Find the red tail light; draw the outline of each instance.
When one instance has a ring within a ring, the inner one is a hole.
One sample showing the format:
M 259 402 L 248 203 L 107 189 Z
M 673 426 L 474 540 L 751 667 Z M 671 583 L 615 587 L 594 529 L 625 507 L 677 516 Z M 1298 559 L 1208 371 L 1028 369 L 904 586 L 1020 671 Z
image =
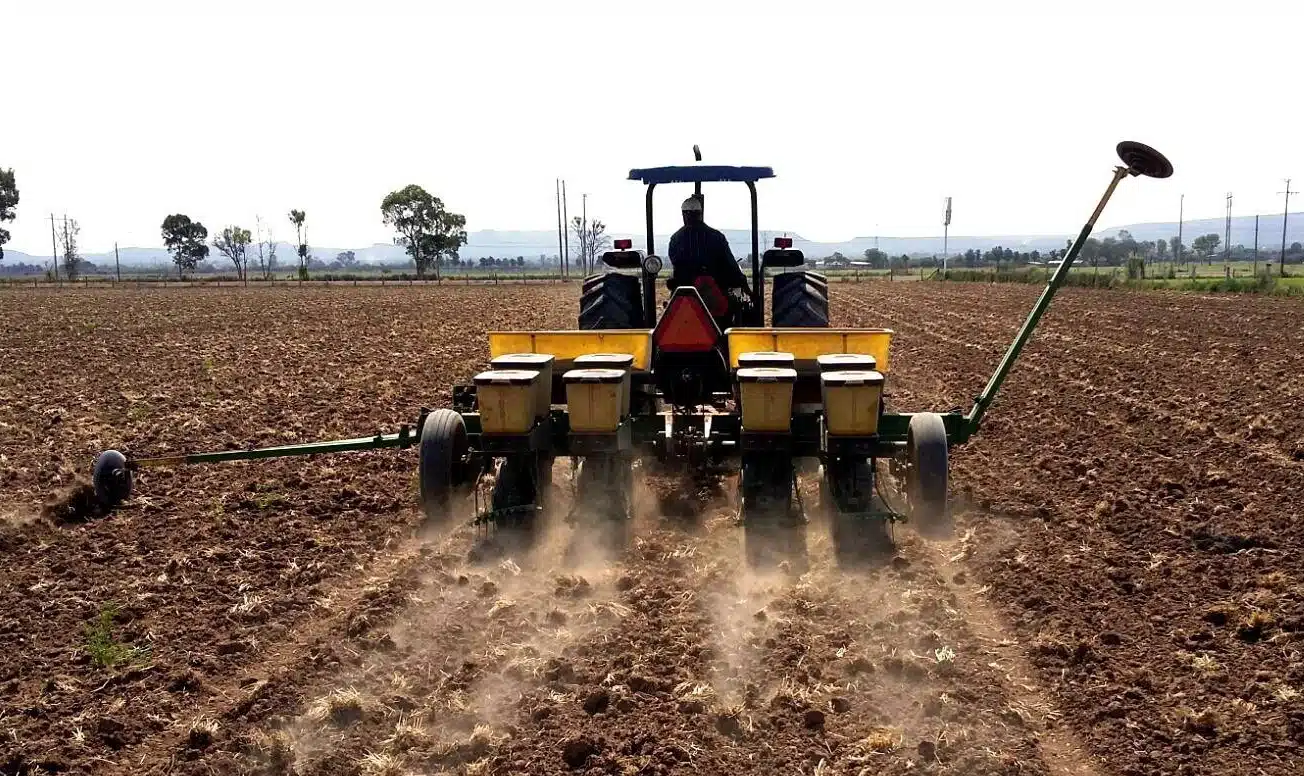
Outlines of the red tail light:
M 719 331 L 708 311 L 695 295 L 675 295 L 654 332 L 654 340 L 658 349 L 667 352 L 704 352 L 716 347 Z
M 792 247 L 793 241 L 791 237 L 779 237 L 774 239 L 774 247 L 781 249 L 789 249 Z
M 630 250 L 632 247 L 632 239 L 616 239 L 614 242 L 614 249 L 620 251 Z

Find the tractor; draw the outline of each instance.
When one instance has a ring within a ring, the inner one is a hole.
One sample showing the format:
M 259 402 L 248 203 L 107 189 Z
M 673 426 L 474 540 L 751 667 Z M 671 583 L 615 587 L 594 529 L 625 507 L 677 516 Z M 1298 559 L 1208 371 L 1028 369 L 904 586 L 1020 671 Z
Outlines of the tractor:
M 1173 167 L 1157 150 L 1127 140 L 1115 149 L 1123 163 L 983 389 L 968 411 L 889 412 L 882 393 L 890 368 L 890 329 L 830 327 L 827 277 L 805 269 L 805 258 L 786 237 L 760 252 L 756 184 L 775 175 L 769 167 L 705 165 L 695 164 L 630 170 L 629 178 L 646 185 L 646 252 L 621 239 L 601 258 L 608 271 L 584 278 L 577 329 L 564 331 L 497 331 L 488 333 L 489 364 L 471 383 L 453 388 L 452 407 L 421 411 L 414 425 L 402 424 L 397 433 L 309 444 L 149 458 L 108 450 L 96 458 L 92 479 L 98 500 L 110 508 L 129 496 L 136 473 L 155 466 L 416 446 L 421 502 L 429 521 L 444 521 L 485 476 L 495 474 L 488 504 L 472 518 L 477 525 L 531 525 L 545 508 L 556 458 L 570 458 L 574 472 L 575 518 L 621 542 L 629 522 L 634 462 L 726 467 L 735 470 L 746 552 L 749 562 L 764 566 L 801 550 L 802 508 L 795 487 L 799 470 L 815 471 L 840 560 L 857 559 L 892 548 L 892 524 L 909 521 L 925 536 L 945 537 L 953 530 L 948 501 L 949 450 L 970 440 L 1120 181 L 1129 176 L 1169 177 Z M 658 306 L 657 279 L 664 266 L 654 245 L 653 194 L 660 185 L 691 184 L 700 197 L 702 184 L 741 183 L 750 191 L 752 308 L 728 311 L 709 277 L 677 288 Z M 902 482 L 903 509 L 892 509 L 882 487 L 879 460 Z M 770 283 L 769 326 L 763 299 L 768 272 Z

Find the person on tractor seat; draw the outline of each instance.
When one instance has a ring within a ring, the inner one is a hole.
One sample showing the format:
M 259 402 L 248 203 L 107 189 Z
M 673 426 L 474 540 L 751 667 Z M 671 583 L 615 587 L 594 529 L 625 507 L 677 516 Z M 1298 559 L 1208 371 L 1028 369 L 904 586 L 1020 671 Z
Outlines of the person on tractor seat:
M 747 279 L 734 257 L 724 234 L 704 223 L 702 200 L 694 194 L 684 201 L 681 208 L 684 224 L 670 239 L 668 256 L 673 269 L 666 285 L 672 291 L 682 285 L 697 286 L 714 318 L 730 320 L 752 303 Z M 704 276 L 713 280 L 718 293 L 714 294 L 698 280 Z

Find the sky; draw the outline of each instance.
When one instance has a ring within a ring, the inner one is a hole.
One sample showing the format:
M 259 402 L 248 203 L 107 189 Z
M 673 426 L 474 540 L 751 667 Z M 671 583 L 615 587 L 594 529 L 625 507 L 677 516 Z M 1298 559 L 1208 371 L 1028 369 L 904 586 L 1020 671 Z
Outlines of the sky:
M 1118 140 L 1135 139 L 1163 150 L 1178 170 L 1171 180 L 1128 180 L 1107 209 L 1101 225 L 1175 220 L 1183 193 L 1187 218 L 1221 216 L 1230 190 L 1236 214 L 1280 212 L 1285 177 L 1304 190 L 1302 3 L 1122 2 L 768 2 L 383 2 L 284 1 L 86 2 L 0 0 L 0 167 L 14 169 L 22 196 L 8 249 L 49 255 L 49 213 L 78 219 L 83 252 L 161 245 L 160 224 L 169 213 L 186 213 L 215 231 L 228 223 L 252 228 L 260 215 L 280 240 L 294 237 L 286 212 L 306 210 L 311 244 L 343 248 L 393 240 L 378 210 L 385 193 L 416 182 L 467 218 L 467 229 L 556 229 L 555 180 L 566 179 L 572 216 L 586 193 L 588 213 L 619 231 L 642 231 L 643 188 L 625 178 L 630 168 L 688 162 L 695 142 L 708 162 L 774 166 L 777 178 L 759 183 L 761 229 L 787 229 L 813 240 L 940 235 L 944 197 L 954 197 L 952 235 L 1073 233 L 1081 226 L 1109 179 Z M 708 189 L 707 221 L 720 228 L 747 227 L 747 189 L 722 183 Z M 687 186 L 658 192 L 658 224 L 672 228 Z

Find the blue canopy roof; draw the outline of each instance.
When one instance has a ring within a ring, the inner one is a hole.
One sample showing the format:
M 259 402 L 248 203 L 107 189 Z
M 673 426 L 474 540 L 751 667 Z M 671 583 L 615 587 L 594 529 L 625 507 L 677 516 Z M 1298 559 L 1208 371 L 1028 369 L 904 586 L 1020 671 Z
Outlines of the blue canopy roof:
M 693 165 L 691 166 L 674 166 L 634 169 L 630 171 L 628 180 L 639 180 L 645 184 L 689 183 L 712 182 L 754 182 L 760 179 L 776 177 L 771 167 L 758 167 L 711 165 Z

